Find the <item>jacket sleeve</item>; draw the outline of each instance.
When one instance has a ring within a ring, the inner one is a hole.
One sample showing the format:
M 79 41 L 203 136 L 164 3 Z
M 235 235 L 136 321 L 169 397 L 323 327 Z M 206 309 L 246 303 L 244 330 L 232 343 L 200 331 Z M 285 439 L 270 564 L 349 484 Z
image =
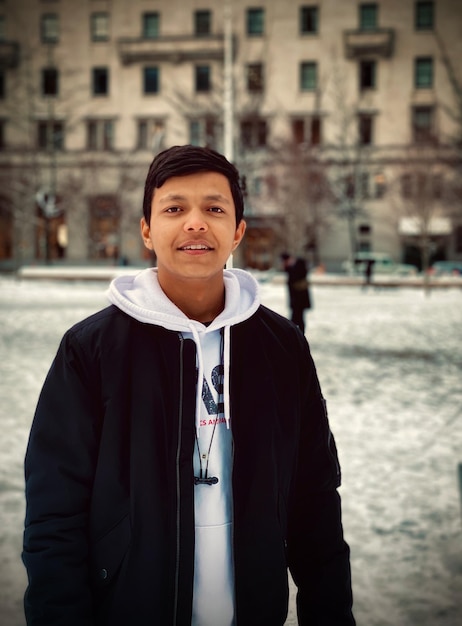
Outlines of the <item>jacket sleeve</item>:
M 55 626 L 65 624 L 69 626 L 89 626 L 93 624 L 91 595 L 89 582 L 87 521 L 98 442 L 98 421 L 100 401 L 94 391 L 98 376 L 91 359 L 85 358 L 73 332 L 69 331 L 64 337 L 44 384 L 38 403 L 31 430 L 25 461 L 26 495 L 26 517 L 22 558 L 27 570 L 29 582 L 24 601 L 26 619 L 29 626 Z
M 335 442 L 329 426 L 325 401 L 322 395 L 314 364 L 306 340 L 302 338 L 300 371 L 301 397 L 301 417 L 299 447 L 294 479 L 291 488 L 288 524 L 288 551 L 289 567 L 294 581 L 297 586 L 297 608 L 299 623 L 304 626 L 353 626 L 355 622 L 352 612 L 352 598 L 349 548 L 343 537 L 340 497 L 337 490 L 342 480 Z

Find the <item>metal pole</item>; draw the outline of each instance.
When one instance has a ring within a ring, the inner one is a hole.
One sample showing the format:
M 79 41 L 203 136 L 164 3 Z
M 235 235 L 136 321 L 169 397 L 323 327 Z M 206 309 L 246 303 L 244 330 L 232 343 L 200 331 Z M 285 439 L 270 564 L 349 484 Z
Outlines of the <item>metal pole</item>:
M 462 510 L 462 463 L 459 463 L 458 466 L 458 476 L 459 488 L 461 507 L 461 512 Z
M 224 9 L 224 154 L 231 163 L 234 159 L 234 129 L 233 74 L 233 45 L 232 22 L 232 0 L 227 0 Z
M 224 154 L 229 161 L 233 163 L 234 157 L 234 134 L 233 69 L 233 45 L 232 22 L 232 0 L 226 0 L 224 7 Z M 229 269 L 233 267 L 233 256 L 231 253 L 226 264 L 226 268 Z

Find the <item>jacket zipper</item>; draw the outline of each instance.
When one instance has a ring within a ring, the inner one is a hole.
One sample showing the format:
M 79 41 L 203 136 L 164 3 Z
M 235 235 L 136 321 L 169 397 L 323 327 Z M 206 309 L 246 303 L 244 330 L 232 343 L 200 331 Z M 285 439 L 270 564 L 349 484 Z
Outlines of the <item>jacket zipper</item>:
M 182 429 L 183 407 L 183 388 L 184 370 L 183 357 L 184 339 L 180 334 L 180 387 L 178 425 L 178 439 L 176 457 L 176 538 L 176 552 L 175 575 L 174 604 L 173 625 L 175 626 L 177 622 L 178 608 L 179 584 L 180 545 L 180 472 L 179 468 L 180 460 Z
M 232 525 L 231 548 L 232 552 L 233 576 L 233 589 L 234 611 L 234 615 L 233 626 L 237 626 L 236 596 L 235 567 L 235 551 L 234 547 L 235 543 L 235 524 L 234 513 L 235 509 L 234 504 L 233 476 L 234 472 L 234 457 L 235 453 L 234 436 L 231 429 L 231 438 L 232 452 L 231 465 L 232 463 L 231 472 L 231 496 L 232 500 L 231 513 L 232 517 L 231 521 Z

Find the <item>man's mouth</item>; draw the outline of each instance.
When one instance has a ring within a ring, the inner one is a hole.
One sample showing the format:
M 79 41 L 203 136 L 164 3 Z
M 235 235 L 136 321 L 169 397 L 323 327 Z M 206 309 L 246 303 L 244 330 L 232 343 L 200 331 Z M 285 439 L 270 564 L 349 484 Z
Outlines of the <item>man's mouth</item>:
M 182 250 L 211 250 L 212 248 L 204 244 L 191 244 L 189 245 L 183 246 L 178 249 Z

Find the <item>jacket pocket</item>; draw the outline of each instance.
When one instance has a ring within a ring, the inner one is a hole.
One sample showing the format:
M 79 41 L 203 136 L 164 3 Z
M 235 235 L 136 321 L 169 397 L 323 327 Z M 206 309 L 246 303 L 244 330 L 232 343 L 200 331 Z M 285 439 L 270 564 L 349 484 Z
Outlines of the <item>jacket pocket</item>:
M 129 549 L 131 533 L 129 516 L 128 514 L 123 518 L 105 534 L 92 545 L 91 575 L 92 581 L 95 588 L 100 588 L 109 585 L 115 578 L 121 566 L 123 560 Z

